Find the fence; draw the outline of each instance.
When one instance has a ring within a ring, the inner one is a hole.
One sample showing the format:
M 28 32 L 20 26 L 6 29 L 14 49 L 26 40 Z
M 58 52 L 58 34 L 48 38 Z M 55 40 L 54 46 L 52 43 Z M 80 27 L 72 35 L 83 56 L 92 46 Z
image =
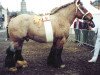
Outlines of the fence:
M 74 39 L 76 38 L 75 33 L 76 29 L 72 28 L 70 28 L 70 33 L 69 31 L 70 36 L 69 34 L 69 40 L 72 41 L 77 41 L 90 46 L 94 47 L 96 39 L 96 36 L 94 31 L 90 30 L 86 30 L 82 29 L 84 30 L 79 30 L 78 35 L 79 33 L 78 38 L 79 36 L 78 40 Z

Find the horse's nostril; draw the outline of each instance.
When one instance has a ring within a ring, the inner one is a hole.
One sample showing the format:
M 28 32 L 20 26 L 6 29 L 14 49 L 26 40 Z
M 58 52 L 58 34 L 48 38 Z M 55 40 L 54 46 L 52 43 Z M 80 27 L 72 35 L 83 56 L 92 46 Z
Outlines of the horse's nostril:
M 93 17 L 89 20 L 92 21 Z
M 90 18 L 93 19 L 93 18 L 94 17 Z

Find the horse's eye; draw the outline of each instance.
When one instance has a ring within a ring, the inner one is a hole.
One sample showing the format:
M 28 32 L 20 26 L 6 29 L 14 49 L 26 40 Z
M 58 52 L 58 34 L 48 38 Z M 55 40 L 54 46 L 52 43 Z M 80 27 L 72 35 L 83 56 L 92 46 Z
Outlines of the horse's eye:
M 82 10 L 85 10 L 83 9 L 85 8 L 81 7 Z

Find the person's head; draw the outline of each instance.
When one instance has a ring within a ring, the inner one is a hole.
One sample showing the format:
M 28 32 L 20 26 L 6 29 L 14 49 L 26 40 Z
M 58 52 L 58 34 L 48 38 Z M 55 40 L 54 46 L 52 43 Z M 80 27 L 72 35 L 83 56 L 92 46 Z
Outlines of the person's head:
M 85 20 L 83 21 L 89 25 L 87 26 L 91 26 L 93 29 L 95 26 L 95 25 L 93 21 L 89 21 Z

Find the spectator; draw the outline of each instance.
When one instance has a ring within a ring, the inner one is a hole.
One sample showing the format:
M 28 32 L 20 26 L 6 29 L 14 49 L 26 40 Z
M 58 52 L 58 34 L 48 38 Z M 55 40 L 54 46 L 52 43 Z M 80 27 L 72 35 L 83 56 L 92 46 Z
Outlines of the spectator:
M 79 45 L 88 44 L 88 39 L 89 29 L 90 31 L 92 26 L 92 28 L 96 26 L 94 25 L 93 21 L 88 21 L 84 20 L 82 24 L 81 32 L 82 30 L 81 36 L 82 34 L 81 39 Z
M 83 23 L 83 27 L 82 31 L 83 35 L 83 43 L 86 44 L 88 43 L 88 35 L 90 28 L 89 30 L 89 25 L 90 21 L 88 21 L 84 20 Z
M 79 42 L 81 39 L 81 32 L 82 26 L 82 22 L 78 20 L 80 19 L 76 18 L 76 22 L 75 20 L 74 25 L 75 37 L 75 42 Z

